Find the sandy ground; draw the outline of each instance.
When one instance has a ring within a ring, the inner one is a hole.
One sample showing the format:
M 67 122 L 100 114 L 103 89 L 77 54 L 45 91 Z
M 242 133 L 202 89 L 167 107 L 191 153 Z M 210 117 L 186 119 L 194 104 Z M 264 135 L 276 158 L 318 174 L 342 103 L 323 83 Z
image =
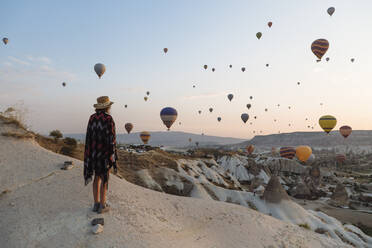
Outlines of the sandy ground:
M 13 247 L 128 247 L 132 248 L 149 247 L 185 247 L 189 248 L 198 247 L 222 248 L 261 247 L 346 247 L 345 245 L 323 235 L 318 234 L 238 205 L 214 201 L 174 196 L 149 190 L 129 183 L 115 176 L 111 176 L 108 198 L 112 211 L 103 215 L 105 219 L 104 232 L 98 235 L 92 235 L 90 221 L 99 215 L 91 212 L 92 199 L 91 184 L 85 188 L 83 183 L 82 170 L 82 163 L 74 159 L 75 167 L 68 171 L 59 170 L 62 163 L 70 158 L 50 152 L 30 141 L 17 140 L 0 136 L 0 243 L 2 248 Z

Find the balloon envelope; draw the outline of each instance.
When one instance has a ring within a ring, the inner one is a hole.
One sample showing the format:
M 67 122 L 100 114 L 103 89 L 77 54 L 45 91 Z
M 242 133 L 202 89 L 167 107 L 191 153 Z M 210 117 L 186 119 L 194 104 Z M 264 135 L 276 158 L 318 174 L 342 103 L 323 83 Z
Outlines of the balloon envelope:
M 248 121 L 249 117 L 250 116 L 246 113 L 242 113 L 244 114 L 241 114 L 241 118 L 244 123 L 246 123 Z
M 166 53 L 168 52 L 168 48 L 164 48 L 163 50 L 165 54 Z
M 213 108 L 209 108 L 209 112 L 213 112 Z
M 106 69 L 104 64 L 98 63 L 96 65 L 95 63 L 94 69 L 99 78 L 101 78 L 101 77 L 105 72 Z
M 133 127 L 133 124 L 131 123 L 126 123 L 125 126 L 125 128 L 128 134 L 132 131 Z
M 147 144 L 151 137 L 150 133 L 146 131 L 144 131 L 140 133 L 140 137 L 143 143 L 146 144 Z
M 215 68 L 212 68 L 212 72 L 216 71 L 215 70 Z
M 148 97 L 145 96 L 144 99 L 146 102 L 148 99 Z
M 334 7 L 330 7 L 327 9 L 327 12 L 331 17 L 335 11 L 335 8 Z
M 341 135 L 345 138 L 347 138 L 352 132 L 352 128 L 349 126 L 345 125 L 341 127 L 340 128 L 339 130 Z
M 66 85 L 65 81 L 64 83 L 63 81 L 62 86 L 65 87 Z
M 252 154 L 255 148 L 254 145 L 250 145 L 246 147 L 246 149 L 248 153 L 248 154 Z
M 251 104 L 248 104 L 246 105 L 249 110 L 251 108 Z
M 221 117 L 219 117 L 217 119 L 219 123 L 221 121 Z
M 5 45 L 8 43 L 8 38 L 4 37 L 2 40 Z
M 270 27 L 271 29 L 272 23 L 273 22 L 268 22 L 269 29 Z
M 244 72 L 246 68 L 244 67 L 241 68 L 242 72 Z
M 289 159 L 291 159 L 296 155 L 296 151 L 294 147 L 281 147 L 279 152 L 281 157 Z
M 262 33 L 261 32 L 257 32 L 259 33 L 256 33 L 256 36 L 259 40 L 262 36 Z
M 315 56 L 320 60 L 321 60 L 324 55 L 327 51 L 329 47 L 329 42 L 325 39 L 316 39 L 311 45 L 311 49 Z
M 228 94 L 227 97 L 229 100 L 230 102 L 233 98 L 233 94 Z
M 208 66 L 206 65 L 204 65 L 204 69 L 207 69 Z
M 334 116 L 328 115 L 323 115 L 319 120 L 319 124 L 320 126 L 327 134 L 332 131 L 332 129 L 336 126 L 337 122 L 336 118 Z
M 303 162 L 306 162 L 309 158 L 312 153 L 312 149 L 308 146 L 298 146 L 296 149 L 296 155 L 299 160 Z
M 178 115 L 177 110 L 171 107 L 165 107 L 167 108 L 163 108 L 160 113 L 161 120 L 162 120 L 164 124 L 168 129 L 169 130 L 173 123 L 176 121 Z

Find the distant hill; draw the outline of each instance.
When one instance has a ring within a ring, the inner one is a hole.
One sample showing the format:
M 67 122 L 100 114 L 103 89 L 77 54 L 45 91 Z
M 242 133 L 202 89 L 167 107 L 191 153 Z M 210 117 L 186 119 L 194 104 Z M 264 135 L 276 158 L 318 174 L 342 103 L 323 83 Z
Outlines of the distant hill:
M 338 131 L 333 131 L 328 135 L 324 132 L 297 132 L 289 133 L 275 134 L 260 136 L 256 136 L 249 141 L 245 141 L 239 144 L 231 145 L 232 148 L 244 147 L 249 144 L 253 144 L 258 147 L 265 148 L 285 146 L 289 146 L 308 145 L 314 147 L 323 148 L 342 146 L 346 145 L 350 147 L 372 147 L 372 130 L 355 130 L 346 140 L 340 135 Z
M 195 142 L 199 142 L 199 146 L 208 146 L 225 145 L 232 144 L 241 143 L 246 140 L 234 138 L 213 136 L 193 134 L 194 133 L 176 132 L 171 131 L 169 132 L 151 132 L 151 138 L 148 145 L 158 146 L 162 145 L 172 147 L 186 147 L 191 145 L 195 146 Z M 139 136 L 139 132 L 128 134 L 117 134 L 117 142 L 123 144 L 141 144 L 142 142 Z M 83 142 L 85 141 L 85 134 L 65 134 L 66 137 L 70 137 L 74 138 Z M 193 139 L 192 140 L 191 144 L 189 142 L 189 138 Z

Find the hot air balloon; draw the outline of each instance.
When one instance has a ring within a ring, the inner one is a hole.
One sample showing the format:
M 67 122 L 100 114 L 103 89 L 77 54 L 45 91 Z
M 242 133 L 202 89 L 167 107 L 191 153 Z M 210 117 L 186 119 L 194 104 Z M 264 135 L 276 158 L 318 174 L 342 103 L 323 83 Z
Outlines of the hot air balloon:
M 312 149 L 308 146 L 298 146 L 296 149 L 296 155 L 299 160 L 303 162 L 306 162 L 309 158 L 312 153 Z
M 65 81 L 64 83 L 63 81 L 62 86 L 65 87 L 66 85 Z
M 213 112 L 213 108 L 209 108 L 209 112 L 212 113 Z
M 328 115 L 323 115 L 319 120 L 319 124 L 320 126 L 327 134 L 332 131 L 332 129 L 336 126 L 337 122 L 336 118 L 334 116 Z
M 330 59 L 328 56 L 326 59 L 327 63 Z
M 193 85 L 193 89 L 194 88 L 197 86 Z
M 167 127 L 169 132 L 170 128 L 177 118 L 178 114 L 176 110 L 177 109 L 175 109 L 171 107 L 166 107 L 161 110 L 160 115 L 161 119 L 166 127 Z
M 133 127 L 133 124 L 131 123 L 126 123 L 125 126 L 125 128 L 128 134 L 132 131 Z
M 4 37 L 2 40 L 5 45 L 8 43 L 8 38 Z
M 268 24 L 267 24 L 270 29 L 272 25 L 272 22 L 268 22 Z
M 106 69 L 104 64 L 98 63 L 96 65 L 95 63 L 94 69 L 99 78 L 101 78 L 104 73 L 105 73 Z
M 205 71 L 208 67 L 207 65 L 204 65 L 204 66 Z
M 140 133 L 140 137 L 143 143 L 146 144 L 147 144 L 151 137 L 150 133 L 146 131 L 144 131 Z
M 145 96 L 144 99 L 146 102 L 148 99 L 148 97 Z
M 249 117 L 250 116 L 246 113 L 242 113 L 244 114 L 241 114 L 241 118 L 244 123 L 246 123 L 248 121 Z
M 219 123 L 221 121 L 221 117 L 219 117 L 217 119 Z
M 215 70 L 215 68 L 212 68 L 212 72 L 216 71 Z
M 262 33 L 261 32 L 257 32 L 259 33 L 256 33 L 256 36 L 259 40 L 262 36 Z
M 191 144 L 192 140 L 190 137 L 188 140 Z
M 251 108 L 251 104 L 247 104 L 246 106 L 249 110 Z
M 351 62 L 354 62 L 355 59 L 353 58 L 351 58 Z
M 341 135 L 345 138 L 347 138 L 352 132 L 352 128 L 349 126 L 345 125 L 341 127 L 340 127 L 339 131 Z
M 324 55 L 327 51 L 329 47 L 329 42 L 325 39 L 318 39 L 314 41 L 311 46 L 311 49 L 315 56 L 320 60 L 321 60 Z
M 246 68 L 244 67 L 241 68 L 242 72 L 245 72 Z
M 203 111 L 199 110 L 198 113 L 201 114 L 201 112 Z
M 269 109 L 265 108 L 265 112 L 269 111 L 267 110 Z
M 257 116 L 254 116 L 254 119 L 257 119 Z
M 334 7 L 330 7 L 327 9 L 327 12 L 331 17 L 335 11 L 335 8 Z
M 280 107 L 280 104 L 277 104 L 277 107 Z
M 195 142 L 196 146 L 198 147 L 199 146 L 199 142 Z
M 148 91 L 147 90 L 146 95 L 149 95 L 151 93 Z
M 297 82 L 297 85 L 300 85 L 300 82 Z
M 308 164 L 310 164 L 314 162 L 315 160 L 315 155 L 312 153 L 309 157 L 307 161 L 305 162 Z
M 251 101 L 253 98 L 253 96 L 250 96 Z
M 249 155 L 252 154 L 255 148 L 254 145 L 250 145 L 246 147 L 246 149 Z
M 124 105 L 125 108 L 127 108 L 127 105 Z
M 230 63 L 229 68 L 232 68 L 232 65 Z
M 269 64 L 266 64 L 266 67 L 269 67 Z
M 228 94 L 227 97 L 229 100 L 230 101 L 232 101 L 233 97 L 233 94 Z
M 168 48 L 164 48 L 163 50 L 165 54 L 166 53 L 168 52 Z
M 180 125 L 183 123 L 179 122 L 179 126 Z
M 336 161 L 339 163 L 343 164 L 346 160 L 346 156 L 343 154 L 337 154 L 336 157 Z
M 281 147 L 279 152 L 281 157 L 289 159 L 291 159 L 296 155 L 296 151 L 295 148 L 291 147 Z

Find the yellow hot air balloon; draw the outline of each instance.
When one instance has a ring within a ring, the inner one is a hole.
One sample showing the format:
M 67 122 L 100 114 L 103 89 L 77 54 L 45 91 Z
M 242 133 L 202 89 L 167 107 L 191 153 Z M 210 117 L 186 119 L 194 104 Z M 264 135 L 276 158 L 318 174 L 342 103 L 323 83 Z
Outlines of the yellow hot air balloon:
M 312 149 L 308 146 L 298 146 L 296 149 L 296 155 L 299 160 L 303 162 L 306 162 L 308 160 L 312 153 Z
M 337 123 L 337 119 L 333 116 L 329 115 L 323 115 L 319 120 L 319 124 L 320 126 L 327 134 L 331 132 L 334 127 L 335 127 Z
M 145 96 L 144 99 L 146 102 L 148 99 L 148 97 Z
M 144 144 L 147 144 L 151 136 L 149 132 L 145 131 L 144 131 L 140 133 L 140 137 Z

